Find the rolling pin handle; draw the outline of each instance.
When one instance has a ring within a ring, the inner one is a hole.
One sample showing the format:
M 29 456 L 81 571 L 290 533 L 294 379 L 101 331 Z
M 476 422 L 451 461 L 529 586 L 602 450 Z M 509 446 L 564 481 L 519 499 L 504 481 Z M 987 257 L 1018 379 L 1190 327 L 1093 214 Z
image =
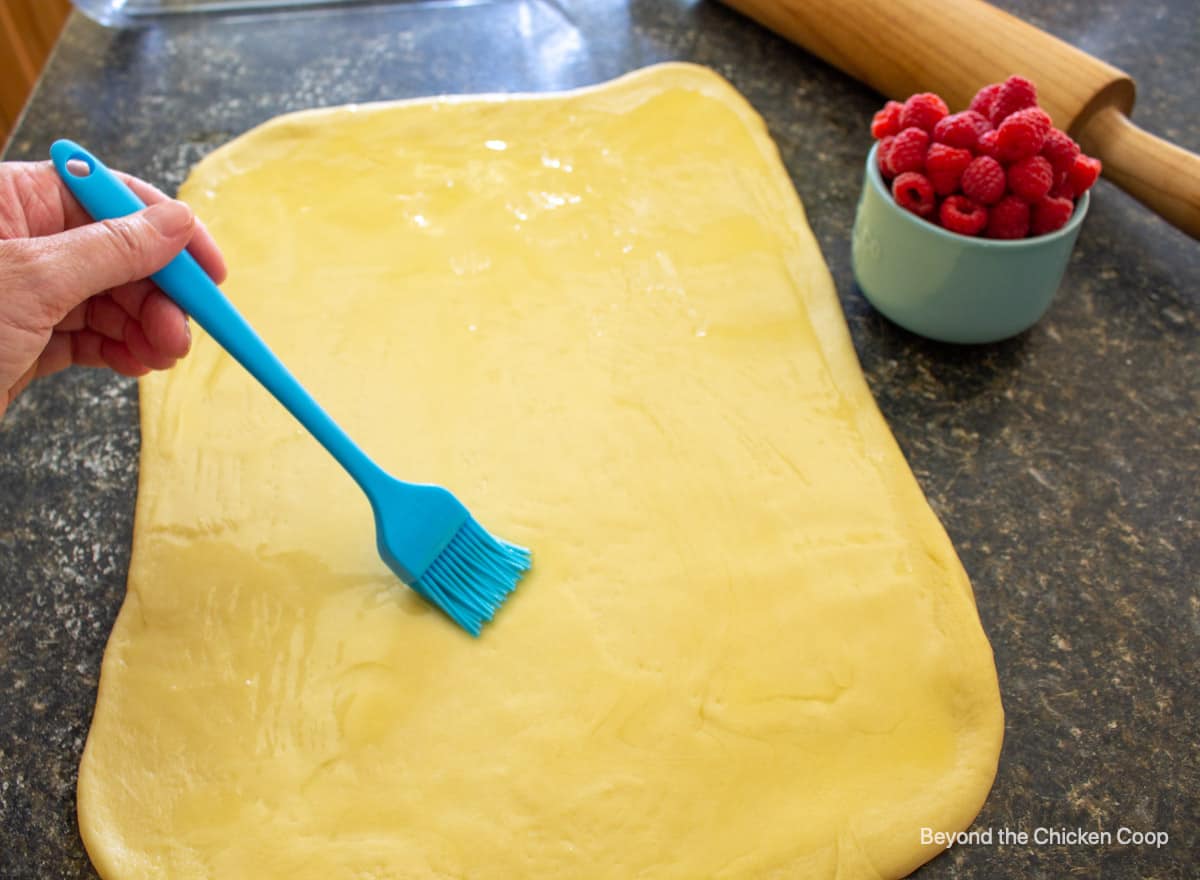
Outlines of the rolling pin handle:
M 1075 135 L 1085 153 L 1102 160 L 1104 176 L 1172 224 L 1194 238 L 1200 239 L 1200 157 L 1141 129 L 1116 107 L 1111 106 L 1099 110 L 1077 128 Z

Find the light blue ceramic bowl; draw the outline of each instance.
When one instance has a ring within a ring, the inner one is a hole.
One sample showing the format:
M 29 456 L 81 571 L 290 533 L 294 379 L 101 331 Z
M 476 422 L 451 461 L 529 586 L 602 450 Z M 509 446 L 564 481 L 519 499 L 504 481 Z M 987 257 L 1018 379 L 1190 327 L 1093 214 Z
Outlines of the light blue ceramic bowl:
M 1051 234 L 1019 240 L 995 240 L 959 235 L 923 220 L 898 206 L 882 178 L 876 162 L 877 145 L 868 154 L 863 188 L 857 210 L 852 243 L 852 264 L 857 283 L 868 300 L 884 315 L 906 329 L 936 340 L 957 343 L 988 343 L 1011 337 L 1033 326 L 1047 310 L 1063 276 L 1089 204 L 1089 194 L 1082 195 L 1068 224 Z

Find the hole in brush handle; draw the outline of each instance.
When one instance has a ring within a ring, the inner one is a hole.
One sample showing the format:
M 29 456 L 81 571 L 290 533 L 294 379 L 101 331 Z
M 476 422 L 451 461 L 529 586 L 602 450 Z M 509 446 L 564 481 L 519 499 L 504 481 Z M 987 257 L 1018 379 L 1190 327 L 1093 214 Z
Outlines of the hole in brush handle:
M 77 155 L 67 160 L 65 164 L 65 168 L 70 175 L 76 178 L 85 179 L 91 175 L 94 169 L 92 160 L 88 157 Z

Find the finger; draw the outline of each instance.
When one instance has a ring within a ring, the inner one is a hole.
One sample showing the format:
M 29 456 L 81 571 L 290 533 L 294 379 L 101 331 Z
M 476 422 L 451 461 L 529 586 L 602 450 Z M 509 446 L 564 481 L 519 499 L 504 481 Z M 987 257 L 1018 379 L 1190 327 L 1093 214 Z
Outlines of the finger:
M 173 359 L 177 359 L 186 355 L 190 347 L 191 341 L 187 320 L 181 309 L 177 306 L 160 291 L 154 290 L 143 302 L 139 317 L 139 324 L 150 346 L 156 351 Z
M 176 358 L 156 350 L 147 339 L 140 324 L 130 321 L 126 329 L 125 343 L 129 352 L 136 360 L 150 369 L 159 370 L 168 369 L 174 365 Z
M 101 350 L 105 338 L 93 331 L 85 329 L 71 334 L 72 348 L 72 359 L 75 364 L 87 367 L 106 367 L 107 365 L 102 355 Z
M 215 283 L 221 284 L 227 276 L 227 269 L 222 255 L 215 241 L 203 223 L 197 219 L 192 239 L 186 248 Z M 149 206 L 170 198 L 155 186 L 130 175 L 117 172 L 117 176 L 137 195 Z
M 113 174 L 124 183 L 144 202 L 149 205 L 169 200 L 169 196 L 154 185 L 127 173 L 114 170 Z
M 132 318 L 137 319 L 140 315 L 144 301 L 153 291 L 157 290 L 157 286 L 151 279 L 142 279 L 111 289 L 107 294 Z
M 148 276 L 165 266 L 187 244 L 194 227 L 194 216 L 184 203 L 171 201 L 158 204 L 130 216 L 85 225 L 58 234 L 21 242 L 26 252 L 24 278 L 17 282 L 35 298 L 34 306 L 55 325 L 82 301 L 98 293 Z
M 127 312 L 122 308 L 108 295 L 98 295 L 89 299 L 85 304 L 87 312 L 87 327 L 103 336 L 118 341 L 125 340 L 126 328 L 131 319 Z
M 153 282 L 148 279 L 121 286 L 110 292 L 111 299 L 132 319 L 140 323 L 148 341 L 154 349 L 175 359 L 184 356 L 190 348 L 191 339 L 186 315 L 177 305 L 161 292 Z M 121 336 L 112 338 L 124 339 L 125 328 L 122 323 Z
M 134 377 L 140 377 L 149 372 L 149 368 L 134 358 L 125 344 L 107 339 L 103 339 L 100 348 L 100 355 L 104 364 L 113 370 L 123 375 Z

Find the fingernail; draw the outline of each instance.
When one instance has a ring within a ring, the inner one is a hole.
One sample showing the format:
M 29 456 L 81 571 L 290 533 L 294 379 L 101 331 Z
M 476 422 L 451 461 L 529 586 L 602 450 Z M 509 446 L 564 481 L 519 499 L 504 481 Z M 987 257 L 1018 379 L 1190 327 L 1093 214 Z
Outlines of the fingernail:
M 172 200 L 153 205 L 146 210 L 145 219 L 163 236 L 169 238 L 177 237 L 190 229 L 194 222 L 194 217 L 189 207 L 180 201 Z

